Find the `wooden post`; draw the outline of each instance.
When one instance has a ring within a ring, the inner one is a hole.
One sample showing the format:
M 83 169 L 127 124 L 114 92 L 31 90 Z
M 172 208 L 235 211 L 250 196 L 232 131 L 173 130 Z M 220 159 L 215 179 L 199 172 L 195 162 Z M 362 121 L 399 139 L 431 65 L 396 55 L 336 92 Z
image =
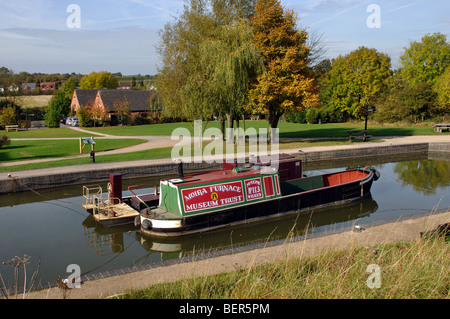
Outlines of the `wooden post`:
M 82 139 L 80 136 L 79 141 L 79 146 L 80 154 L 82 154 Z

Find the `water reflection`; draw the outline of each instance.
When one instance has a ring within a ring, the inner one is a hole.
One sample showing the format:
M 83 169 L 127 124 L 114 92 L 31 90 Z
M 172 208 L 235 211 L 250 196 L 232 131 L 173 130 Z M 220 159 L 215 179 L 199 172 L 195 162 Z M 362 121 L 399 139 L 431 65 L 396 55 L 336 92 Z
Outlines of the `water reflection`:
M 450 185 L 450 162 L 444 161 L 420 160 L 413 160 L 415 161 L 402 162 L 396 163 L 393 170 L 397 175 L 399 180 L 402 181 L 403 185 L 412 185 L 415 191 L 428 195 L 435 194 L 437 188 L 442 188 Z
M 124 251 L 125 247 L 124 235 L 136 230 L 137 229 L 133 224 L 114 227 L 106 227 L 96 222 L 92 215 L 89 215 L 82 223 L 84 230 L 84 238 L 86 246 L 95 251 L 98 256 L 107 256 L 116 253 L 120 253 Z
M 342 224 L 347 225 L 363 217 L 367 217 L 378 210 L 378 203 L 370 196 L 359 201 L 330 208 L 317 209 L 312 211 L 295 214 L 281 218 L 275 218 L 268 220 L 200 234 L 170 238 L 146 236 L 140 233 L 139 229 L 132 225 L 113 227 L 106 227 L 96 222 L 90 214 L 82 223 L 84 230 L 84 237 L 86 246 L 94 250 L 98 256 L 106 256 L 124 251 L 124 236 L 136 231 L 135 238 L 146 251 L 161 253 L 161 261 L 173 258 L 178 258 L 207 251 L 222 250 L 287 238 L 289 236 L 300 236 L 306 233 L 313 233 L 331 229 L 326 225 L 337 225 Z

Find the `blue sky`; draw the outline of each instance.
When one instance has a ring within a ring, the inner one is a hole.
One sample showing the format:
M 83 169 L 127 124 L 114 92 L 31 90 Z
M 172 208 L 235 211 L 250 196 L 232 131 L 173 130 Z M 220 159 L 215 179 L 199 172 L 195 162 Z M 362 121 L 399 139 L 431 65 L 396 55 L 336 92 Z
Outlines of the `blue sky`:
M 0 0 L 0 66 L 5 66 L 15 72 L 70 73 L 74 72 L 86 74 L 95 71 L 121 72 L 125 75 L 130 74 L 153 74 L 157 73 L 158 57 L 154 48 L 158 41 L 158 31 L 162 28 L 183 10 L 184 0 L 120 0 L 115 1 L 71 0 L 34 0 L 8 1 Z M 346 54 L 363 45 L 387 54 L 391 57 L 393 67 L 399 67 L 398 60 L 404 49 L 412 40 L 420 40 L 422 36 L 428 33 L 439 32 L 446 34 L 450 42 L 450 0 L 401 0 L 395 1 L 373 0 L 281 0 L 284 6 L 295 11 L 299 18 L 298 25 L 323 35 L 327 58 L 332 58 Z M 367 7 L 372 4 L 378 5 L 380 12 L 380 28 L 369 28 L 366 21 L 373 11 L 368 12 Z M 76 4 L 80 10 L 80 28 L 68 28 L 67 21 L 74 11 L 66 12 L 69 4 Z

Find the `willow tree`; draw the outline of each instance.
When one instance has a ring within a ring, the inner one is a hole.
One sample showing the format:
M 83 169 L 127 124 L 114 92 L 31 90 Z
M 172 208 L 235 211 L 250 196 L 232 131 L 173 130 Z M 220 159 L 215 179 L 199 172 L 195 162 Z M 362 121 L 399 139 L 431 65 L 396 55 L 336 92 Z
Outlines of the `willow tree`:
M 254 34 L 254 40 L 262 55 L 264 67 L 264 72 L 257 77 L 257 82 L 250 91 L 248 108 L 254 113 L 268 114 L 269 129 L 277 128 L 280 117 L 285 113 L 301 112 L 306 108 L 310 108 L 318 104 L 318 96 L 316 92 L 316 85 L 308 65 L 310 50 L 306 44 L 307 32 L 296 28 L 297 17 L 293 11 L 284 9 L 278 0 L 257 0 L 255 8 L 255 13 L 251 20 Z
M 203 94 L 199 93 L 199 89 L 206 80 L 204 77 L 204 68 L 200 61 L 199 45 L 204 39 L 209 37 L 214 27 L 214 22 L 207 13 L 207 1 L 203 0 L 193 0 L 185 4 L 183 12 L 177 20 L 172 23 L 166 24 L 163 31 L 160 32 L 160 44 L 158 48 L 158 52 L 161 58 L 162 66 L 157 77 L 156 85 L 164 106 L 164 114 L 171 116 L 177 116 L 186 117 L 190 119 L 203 119 L 212 115 L 212 112 L 205 106 Z
M 214 113 L 220 116 L 226 116 L 228 124 L 228 129 L 232 129 L 235 119 L 239 124 L 239 120 L 243 115 L 243 105 L 247 103 L 248 92 L 251 82 L 255 81 L 257 74 L 261 71 L 262 63 L 260 52 L 253 42 L 253 35 L 248 19 L 242 19 L 231 24 L 222 26 L 217 29 L 217 34 L 212 38 L 202 43 L 201 48 L 201 62 L 206 66 L 206 73 L 208 80 L 204 88 L 208 97 L 209 104 L 213 106 Z M 232 136 L 228 135 L 227 141 L 232 141 Z
M 158 52 L 161 57 L 162 65 L 157 78 L 157 87 L 162 99 L 165 113 L 171 115 L 184 116 L 192 120 L 210 118 L 214 115 L 223 115 L 223 109 L 222 96 L 216 96 L 223 94 L 222 90 L 217 89 L 220 85 L 217 71 L 221 67 L 216 65 L 224 61 L 212 56 L 208 49 L 208 45 L 220 47 L 230 53 L 230 48 L 224 48 L 227 42 L 221 32 L 225 30 L 225 26 L 231 26 L 237 21 L 250 15 L 253 11 L 253 0 L 190 0 L 185 6 L 183 12 L 175 22 L 167 24 L 161 34 L 161 40 Z M 220 57 L 225 57 L 222 51 Z

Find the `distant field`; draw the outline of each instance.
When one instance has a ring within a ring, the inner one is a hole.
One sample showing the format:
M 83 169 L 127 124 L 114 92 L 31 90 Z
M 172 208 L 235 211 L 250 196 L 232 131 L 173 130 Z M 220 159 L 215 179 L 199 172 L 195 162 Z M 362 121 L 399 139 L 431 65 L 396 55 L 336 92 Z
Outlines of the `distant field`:
M 20 96 L 14 97 L 16 103 L 24 108 L 40 107 L 44 107 L 48 105 L 48 103 L 52 97 L 52 95 L 31 95 L 29 96 Z M 5 97 L 1 97 L 0 99 L 5 99 Z

